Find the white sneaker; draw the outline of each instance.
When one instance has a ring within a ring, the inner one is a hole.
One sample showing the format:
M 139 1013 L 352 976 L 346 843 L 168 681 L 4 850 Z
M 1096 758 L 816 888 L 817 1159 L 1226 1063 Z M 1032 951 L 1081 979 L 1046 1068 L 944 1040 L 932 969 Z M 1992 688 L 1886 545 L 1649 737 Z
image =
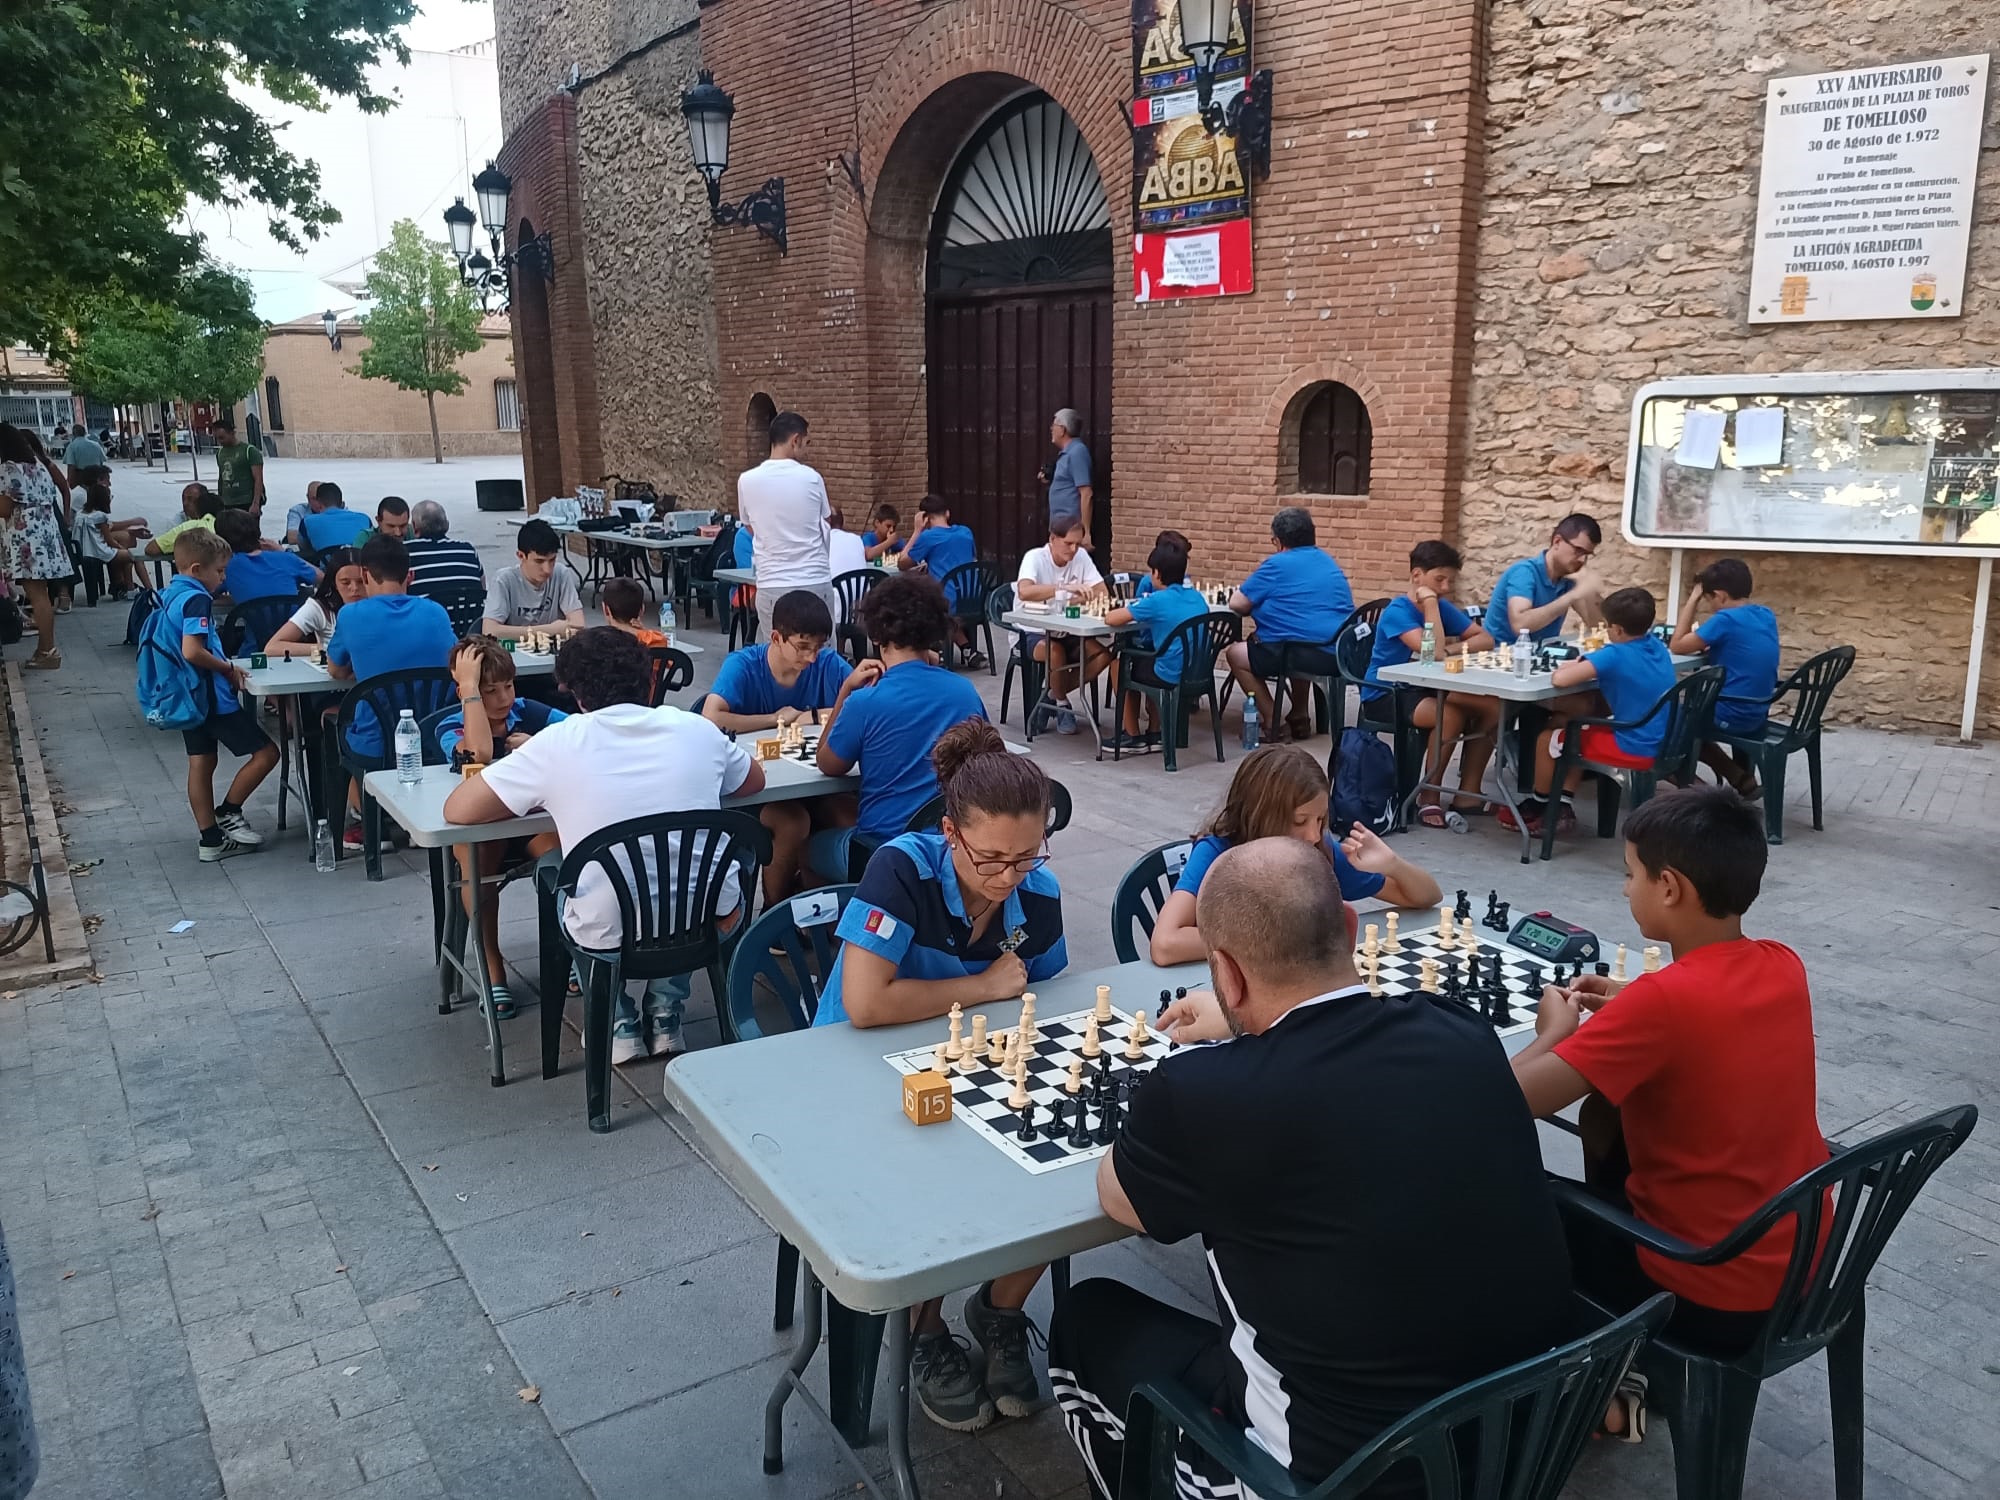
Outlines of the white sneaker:
M 253 851 L 253 847 L 226 835 L 220 844 L 202 843 L 198 845 L 198 857 L 201 862 L 217 862 L 241 854 Z
M 233 840 L 237 843 L 252 846 L 260 845 L 264 841 L 263 835 L 254 829 L 239 809 L 226 812 L 218 812 L 217 823 L 227 840 Z
M 644 1041 L 636 1036 L 613 1036 L 611 1052 L 611 1061 L 614 1067 L 645 1059 L 648 1055 Z
M 677 1031 L 656 1030 L 652 1037 L 650 1047 L 651 1055 L 657 1057 L 663 1056 L 670 1057 L 687 1051 L 682 1035 Z

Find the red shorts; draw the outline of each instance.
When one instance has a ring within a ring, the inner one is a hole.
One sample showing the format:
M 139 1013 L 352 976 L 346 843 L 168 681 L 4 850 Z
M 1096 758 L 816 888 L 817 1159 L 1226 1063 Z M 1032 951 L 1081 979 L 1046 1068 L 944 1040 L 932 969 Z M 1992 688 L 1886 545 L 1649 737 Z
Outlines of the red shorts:
M 1613 731 L 1602 725 L 1586 725 L 1581 728 L 1580 750 L 1583 759 L 1591 763 L 1631 769 L 1651 769 L 1654 763 L 1653 757 L 1635 755 L 1619 747 Z

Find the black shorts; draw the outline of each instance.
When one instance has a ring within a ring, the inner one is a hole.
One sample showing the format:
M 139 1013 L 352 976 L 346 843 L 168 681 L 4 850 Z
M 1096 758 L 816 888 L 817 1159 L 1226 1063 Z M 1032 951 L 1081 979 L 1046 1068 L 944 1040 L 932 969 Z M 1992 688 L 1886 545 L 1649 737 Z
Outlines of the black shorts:
M 1316 646 L 1293 643 L 1278 643 L 1253 640 L 1248 645 L 1248 664 L 1255 675 L 1262 680 L 1274 680 L 1289 671 L 1300 674 L 1334 676 L 1338 675 L 1338 665 L 1331 651 Z M 1283 654 L 1289 650 L 1289 659 Z
M 1166 681 L 1159 676 L 1156 667 L 1156 658 L 1151 656 L 1135 656 L 1126 659 L 1125 666 L 1129 682 L 1159 689 L 1171 688 L 1177 685 Z
M 247 757 L 255 754 L 272 743 L 260 725 L 254 711 L 245 706 L 226 714 L 213 714 L 197 728 L 183 731 L 186 753 L 191 757 L 218 754 L 218 745 L 225 747 L 234 755 Z

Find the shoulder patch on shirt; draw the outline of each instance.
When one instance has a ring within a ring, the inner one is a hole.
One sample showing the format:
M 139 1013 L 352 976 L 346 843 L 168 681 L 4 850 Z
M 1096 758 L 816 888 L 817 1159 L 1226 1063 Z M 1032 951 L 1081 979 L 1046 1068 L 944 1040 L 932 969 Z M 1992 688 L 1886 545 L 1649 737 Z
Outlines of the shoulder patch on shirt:
M 895 918 L 879 908 L 871 908 L 865 922 L 865 928 L 871 934 L 886 940 L 892 939 L 899 926 Z

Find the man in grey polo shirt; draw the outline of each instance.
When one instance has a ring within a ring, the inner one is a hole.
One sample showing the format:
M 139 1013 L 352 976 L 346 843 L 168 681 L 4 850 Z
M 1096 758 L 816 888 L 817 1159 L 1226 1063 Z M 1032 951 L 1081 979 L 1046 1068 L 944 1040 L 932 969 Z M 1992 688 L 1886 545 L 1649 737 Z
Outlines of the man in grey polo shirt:
M 1038 476 L 1048 487 L 1049 515 L 1053 535 L 1059 518 L 1068 517 L 1081 519 L 1086 538 L 1091 534 L 1092 497 L 1092 459 L 1087 447 L 1080 439 L 1083 423 L 1080 412 L 1066 408 L 1056 413 L 1051 424 L 1051 440 L 1059 452 L 1054 464 Z

